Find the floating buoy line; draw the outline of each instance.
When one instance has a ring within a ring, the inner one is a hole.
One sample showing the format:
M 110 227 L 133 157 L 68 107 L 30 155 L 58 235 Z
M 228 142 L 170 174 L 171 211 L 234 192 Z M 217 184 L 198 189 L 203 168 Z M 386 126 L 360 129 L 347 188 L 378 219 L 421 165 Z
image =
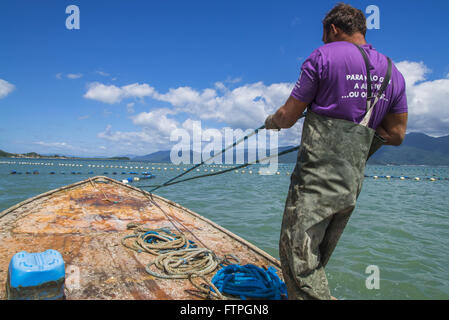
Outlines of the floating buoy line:
M 378 175 L 377 175 L 365 175 L 365 178 L 371 178 L 375 180 L 381 179 L 390 180 L 394 179 L 405 180 L 409 180 L 420 181 L 424 180 L 433 181 L 445 180 L 449 180 L 449 178 L 431 177 L 419 177 L 401 176 Z
M 36 169 L 21 171 L 17 169 L 10 171 L 10 174 L 15 174 L 19 175 L 23 174 L 32 175 L 44 174 L 55 175 L 96 175 L 100 174 L 105 175 L 132 175 L 120 180 L 124 183 L 130 183 L 157 177 L 152 173 L 159 171 L 164 174 L 169 171 L 185 171 L 189 169 L 184 165 L 176 165 L 165 163 L 151 163 L 151 166 L 133 165 L 88 164 L 43 162 L 15 161 L 0 161 L 0 164 L 15 165 L 51 167 L 52 166 L 73 168 L 70 172 L 60 171 L 41 172 Z M 211 165 L 203 165 L 204 169 L 197 169 L 193 172 L 202 173 L 200 172 L 215 173 L 223 171 L 233 172 L 237 174 L 262 175 L 276 176 L 285 175 L 290 175 L 292 170 L 291 165 L 279 164 L 278 171 L 267 171 L 261 172 L 257 166 L 246 167 L 243 171 L 238 169 L 231 170 L 239 165 L 223 165 L 213 164 Z M 375 180 L 398 180 L 421 181 L 448 181 L 449 177 L 439 177 L 435 175 L 422 177 L 423 176 L 397 175 L 365 175 L 365 178 L 369 178 Z M 87 168 L 90 171 L 84 172 L 78 170 Z M 104 170 L 108 169 L 108 171 L 102 171 L 98 172 L 98 168 Z M 114 169 L 122 169 L 120 170 L 112 170 Z

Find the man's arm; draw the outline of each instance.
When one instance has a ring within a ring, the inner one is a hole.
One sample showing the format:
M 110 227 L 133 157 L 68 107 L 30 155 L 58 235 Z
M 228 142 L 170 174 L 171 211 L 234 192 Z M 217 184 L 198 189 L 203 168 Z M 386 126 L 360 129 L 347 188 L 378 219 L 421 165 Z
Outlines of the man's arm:
M 381 124 L 376 130 L 379 135 L 387 141 L 384 144 L 388 145 L 399 146 L 402 142 L 405 136 L 406 130 L 407 125 L 408 113 L 388 113 L 384 118 Z
M 308 104 L 300 101 L 290 96 L 284 105 L 277 110 L 273 115 L 268 118 L 267 117 L 266 126 L 267 129 L 273 129 L 277 127 L 280 128 L 289 128 L 293 126 L 297 121 L 303 113 L 306 108 Z M 274 126 L 272 125 L 274 121 Z M 271 120 L 267 119 L 271 118 Z

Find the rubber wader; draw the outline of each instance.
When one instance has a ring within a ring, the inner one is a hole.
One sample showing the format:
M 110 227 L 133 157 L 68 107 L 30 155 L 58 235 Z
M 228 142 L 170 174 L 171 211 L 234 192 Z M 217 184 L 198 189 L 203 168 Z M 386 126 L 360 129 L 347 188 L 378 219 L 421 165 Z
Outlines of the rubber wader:
M 387 86 L 391 77 L 391 61 L 388 57 L 388 70 L 381 87 L 373 98 L 372 94 L 369 62 L 363 49 L 359 47 L 366 63 L 368 96 L 365 116 L 359 124 L 345 120 L 331 118 L 307 111 L 302 133 L 302 139 L 296 166 L 292 175 L 283 217 L 279 246 L 279 251 L 283 274 L 287 289 L 289 299 L 330 299 L 331 297 L 324 269 L 355 207 L 357 199 L 362 187 L 366 162 L 369 157 L 380 148 L 384 141 L 368 126 L 374 106 L 381 97 Z

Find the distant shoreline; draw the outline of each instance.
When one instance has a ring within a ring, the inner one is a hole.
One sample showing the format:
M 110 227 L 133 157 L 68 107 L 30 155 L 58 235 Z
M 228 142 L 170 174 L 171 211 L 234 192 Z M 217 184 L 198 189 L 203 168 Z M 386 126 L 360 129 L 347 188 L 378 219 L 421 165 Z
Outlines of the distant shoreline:
M 105 158 L 91 157 L 74 157 L 54 155 L 54 156 L 41 155 L 37 153 L 34 152 L 22 154 L 18 154 L 10 153 L 0 150 L 0 157 L 2 158 L 19 159 L 37 159 L 60 160 L 114 160 L 127 161 L 132 160 L 128 157 L 109 157 Z
M 87 158 L 81 157 L 52 157 L 48 156 L 36 157 L 5 157 L 1 156 L 1 158 L 16 159 L 33 159 L 52 160 L 108 160 L 127 161 L 133 161 L 129 158 L 125 157 L 126 158 L 121 157 L 103 158 Z

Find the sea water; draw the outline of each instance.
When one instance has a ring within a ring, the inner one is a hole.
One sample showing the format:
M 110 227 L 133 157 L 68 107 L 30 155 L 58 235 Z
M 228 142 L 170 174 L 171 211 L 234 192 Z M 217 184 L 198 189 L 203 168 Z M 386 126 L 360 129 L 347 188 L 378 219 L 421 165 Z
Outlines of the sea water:
M 449 167 L 409 166 L 367 166 L 364 184 L 355 210 L 326 268 L 331 294 L 339 299 L 449 299 L 449 179 Z M 182 205 L 213 221 L 254 244 L 278 259 L 278 245 L 282 216 L 290 180 L 293 164 L 280 164 L 277 175 L 259 175 L 256 166 L 211 177 L 191 181 L 159 189 L 155 193 Z M 135 186 L 159 184 L 184 171 L 189 165 L 156 164 L 145 162 L 99 160 L 16 159 L 0 158 L 0 211 L 35 195 L 97 175 L 103 175 L 120 180 L 135 176 L 128 172 L 152 172 L 157 178 L 131 183 Z M 214 172 L 225 169 L 219 165 L 207 165 L 193 171 L 189 176 Z M 14 170 L 22 174 L 9 174 Z M 38 169 L 39 175 L 31 174 Z M 400 180 L 400 175 L 409 179 Z M 393 176 L 388 180 L 385 176 Z

